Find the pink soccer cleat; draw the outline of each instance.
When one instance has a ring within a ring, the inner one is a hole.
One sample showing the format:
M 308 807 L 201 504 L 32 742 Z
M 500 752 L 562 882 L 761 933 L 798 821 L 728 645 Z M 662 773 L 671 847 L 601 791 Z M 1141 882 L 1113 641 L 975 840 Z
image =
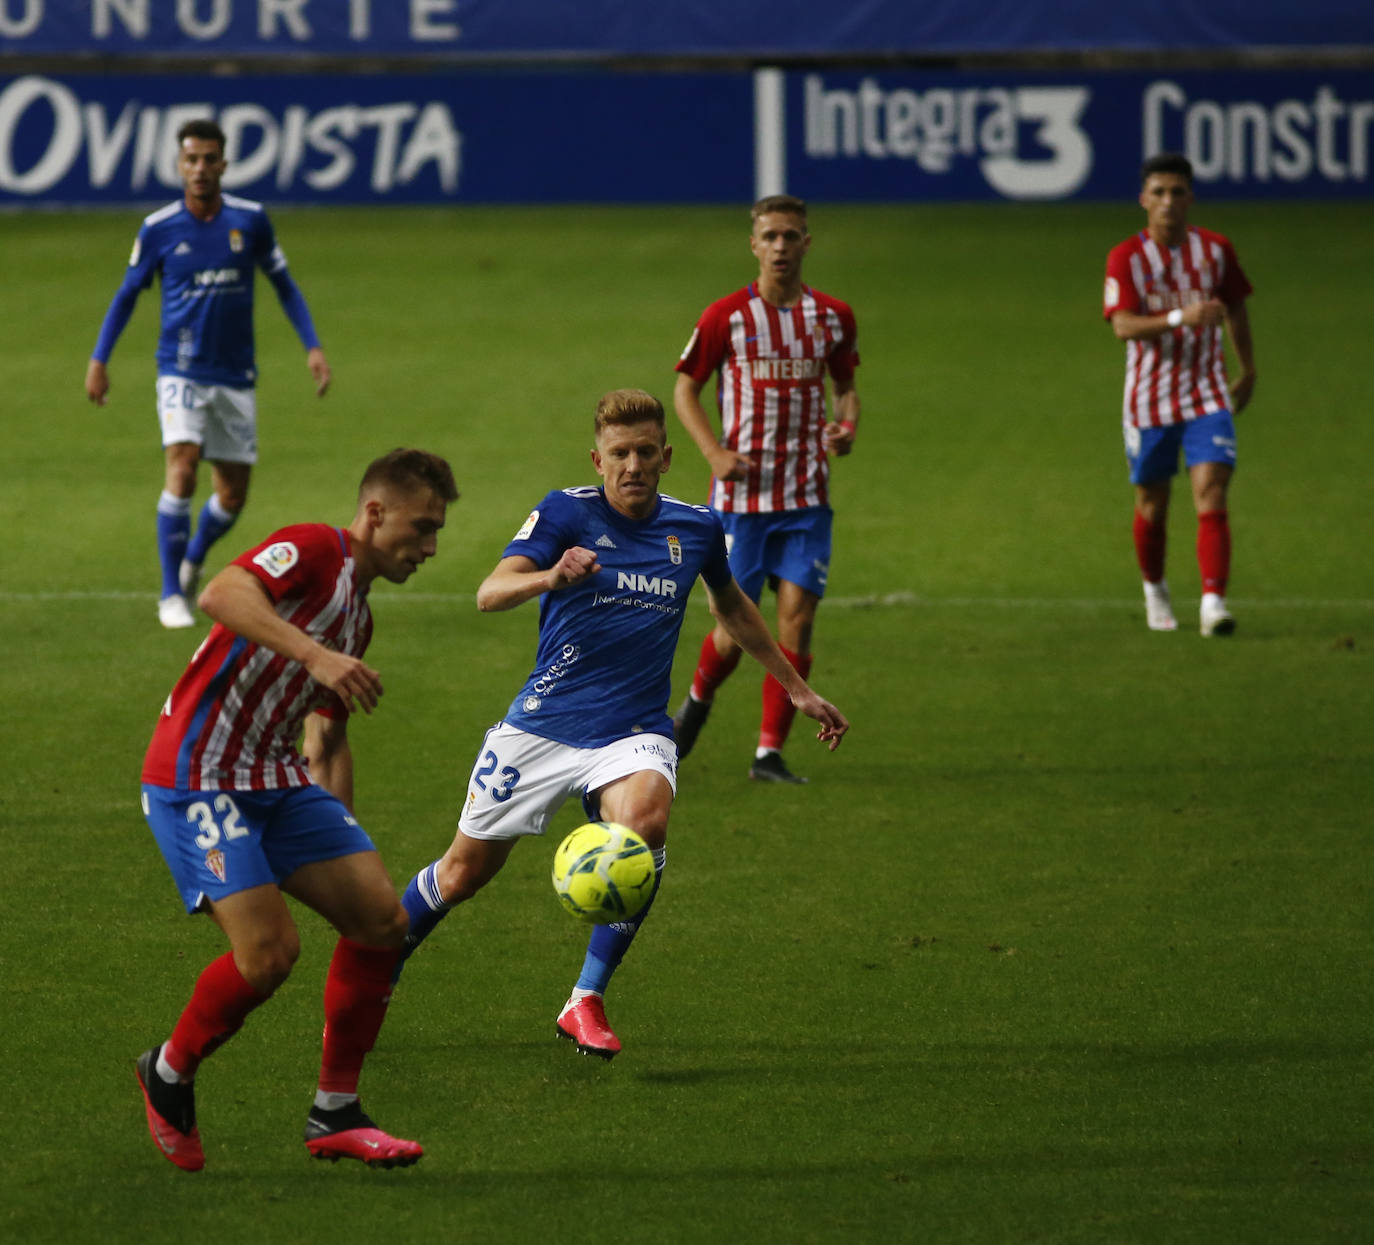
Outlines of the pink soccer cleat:
M 393 1137 L 379 1129 L 362 1110 L 359 1102 L 355 1102 L 332 1111 L 314 1107 L 309 1114 L 304 1134 L 306 1146 L 312 1157 L 335 1162 L 342 1158 L 355 1158 L 371 1167 L 398 1167 L 413 1165 L 424 1153 L 422 1146 L 416 1142 Z
M 558 1019 L 556 1028 L 558 1036 L 575 1042 L 579 1052 L 608 1060 L 621 1050 L 621 1043 L 610 1027 L 605 1015 L 603 999 L 597 995 L 588 995 L 567 1004 Z
M 145 1052 L 136 1060 L 136 1074 L 145 1099 L 147 1121 L 150 1134 L 165 1158 L 183 1170 L 198 1171 L 204 1167 L 204 1153 L 195 1120 L 194 1091 L 190 1083 L 169 1084 L 160 1077 L 156 1069 L 156 1063 L 161 1049 L 159 1045 Z

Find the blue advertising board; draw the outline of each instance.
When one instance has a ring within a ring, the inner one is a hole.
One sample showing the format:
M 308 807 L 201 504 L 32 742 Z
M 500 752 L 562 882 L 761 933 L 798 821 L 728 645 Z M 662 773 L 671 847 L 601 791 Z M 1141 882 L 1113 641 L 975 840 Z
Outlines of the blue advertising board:
M 190 117 L 214 116 L 226 133 L 229 164 L 224 187 L 243 196 L 295 202 L 672 202 L 748 200 L 752 193 L 752 87 L 747 74 L 492 73 L 437 76 L 27 76 L 0 80 L 0 203 L 158 202 L 179 194 L 175 133 Z
M 783 85 L 786 143 L 777 177 L 794 193 L 822 200 L 1110 199 L 1134 192 L 1141 159 L 1163 150 L 1182 151 L 1193 161 L 1197 191 L 1210 197 L 1366 197 L 1374 192 L 1374 72 L 1220 72 L 1081 74 L 818 72 L 787 74 Z
M 0 203 L 157 203 L 178 195 L 174 133 L 191 116 L 214 115 L 228 134 L 229 190 L 275 202 L 400 203 L 742 202 L 781 188 L 820 201 L 1117 199 L 1133 193 L 1140 159 L 1161 149 L 1181 150 L 1193 160 L 1199 193 L 1211 197 L 1367 197 L 1374 193 L 1374 75 L 1368 72 L 1076 73 L 837 71 L 815 70 L 716 73 L 472 71 L 408 75 L 26 75 L 0 79 Z
M 1374 46 L 1374 7 L 1365 0 L 1154 0 L 1148 5 L 1113 5 L 1094 0 L 921 0 L 792 1 L 782 9 L 772 0 L 676 0 L 670 4 L 630 0 L 354 0 L 0 0 L 0 55 L 199 56 L 507 57 L 708 56 L 819 56 L 1087 49 Z

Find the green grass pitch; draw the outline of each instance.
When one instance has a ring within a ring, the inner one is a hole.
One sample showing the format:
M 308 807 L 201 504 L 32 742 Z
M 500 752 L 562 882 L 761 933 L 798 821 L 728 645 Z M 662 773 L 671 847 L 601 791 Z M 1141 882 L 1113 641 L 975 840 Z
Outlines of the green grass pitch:
M 156 295 L 146 295 L 111 364 L 111 404 L 93 409 L 81 393 L 85 361 L 137 226 L 138 212 L 5 216 L 0 586 L 5 1120 L 0 1236 L 9 1241 L 391 1241 L 1142 1242 L 1358 1241 L 1374 1238 L 1371 847 L 1374 580 L 1367 299 L 1374 249 L 1367 204 L 1198 205 L 1195 218 L 1232 236 L 1251 277 L 1260 385 L 1239 423 L 1232 640 L 1199 639 L 1191 504 L 1178 496 L 1168 564 L 1182 631 L 1147 633 L 1133 561 L 1118 412 L 1124 353 L 1098 315 L 1105 252 L 1139 223 L 1124 205 L 816 208 L 808 279 L 853 302 L 860 320 L 864 422 L 856 454 L 835 467 L 836 548 L 813 680 L 855 723 L 837 755 L 795 736 L 788 755 L 809 788 L 759 788 L 744 780 L 757 717 L 757 678 L 736 675 L 681 779 L 663 895 L 607 1002 L 626 1051 L 610 1066 L 577 1057 L 552 1031 L 583 946 L 547 881 L 554 841 L 522 844 L 498 882 L 449 920 L 407 968 L 361 1089 L 379 1123 L 427 1145 L 419 1167 L 391 1173 L 308 1162 L 299 1136 L 316 1075 L 329 931 L 302 911 L 304 954 L 291 980 L 203 1070 L 197 1091 L 208 1168 L 190 1177 L 161 1160 L 148 1140 L 132 1059 L 167 1032 L 219 937 L 208 921 L 185 918 L 136 805 L 139 762 L 159 706 L 199 638 L 156 626 L 153 508 L 161 477 L 151 397 Z M 273 212 L 336 369 L 335 392 L 315 401 L 299 348 L 267 285 L 258 283 L 262 457 L 246 514 L 209 569 L 287 521 L 347 521 L 361 466 L 395 444 L 418 444 L 450 456 L 462 489 L 434 561 L 409 585 L 374 592 L 384 704 L 353 731 L 359 811 L 399 884 L 448 844 L 472 755 L 529 668 L 536 610 L 479 617 L 471 593 L 546 489 L 590 481 L 590 411 L 602 390 L 632 384 L 669 397 L 673 365 L 702 306 L 751 277 L 746 214 L 735 209 L 556 209 Z M 707 473 L 679 429 L 668 491 L 700 498 Z M 683 690 L 708 617 L 697 604 L 685 630 L 674 690 Z

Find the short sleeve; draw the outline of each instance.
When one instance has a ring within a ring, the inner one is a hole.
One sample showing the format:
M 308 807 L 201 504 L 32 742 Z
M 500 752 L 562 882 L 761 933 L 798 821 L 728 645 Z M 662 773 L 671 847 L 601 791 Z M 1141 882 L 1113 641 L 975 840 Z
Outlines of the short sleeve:
M 714 306 L 705 311 L 700 318 L 675 367 L 676 372 L 688 375 L 700 385 L 704 384 L 719 367 L 725 356 L 728 337 L 726 322 Z
M 261 582 L 275 603 L 289 596 L 307 596 L 315 586 L 322 583 L 331 591 L 344 555 L 342 531 L 326 525 L 299 525 L 280 530 L 258 546 L 243 553 L 231 563 L 245 569 Z
M 1103 295 L 1103 318 L 1109 321 L 1116 310 L 1138 312 L 1140 307 L 1138 295 L 1131 272 L 1128 248 L 1124 245 L 1113 249 L 1108 256 Z
M 560 490 L 549 493 L 529 515 L 503 551 L 503 557 L 523 556 L 529 558 L 542 570 L 555 564 L 566 549 L 577 543 L 572 508 L 567 497 Z

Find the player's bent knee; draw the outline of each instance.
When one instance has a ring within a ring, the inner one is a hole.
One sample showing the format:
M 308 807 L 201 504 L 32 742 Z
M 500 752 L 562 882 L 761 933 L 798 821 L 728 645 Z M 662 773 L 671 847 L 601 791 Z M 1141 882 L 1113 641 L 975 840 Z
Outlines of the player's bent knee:
M 397 901 L 394 906 L 374 915 L 373 919 L 363 924 L 357 932 L 349 935 L 355 941 L 367 946 L 397 948 L 403 946 L 409 927 L 409 918 L 403 906 Z
M 261 993 L 270 995 L 286 980 L 299 957 L 300 949 L 299 937 L 282 939 L 261 940 L 244 947 L 235 947 L 235 960 L 241 974 L 248 983 Z

